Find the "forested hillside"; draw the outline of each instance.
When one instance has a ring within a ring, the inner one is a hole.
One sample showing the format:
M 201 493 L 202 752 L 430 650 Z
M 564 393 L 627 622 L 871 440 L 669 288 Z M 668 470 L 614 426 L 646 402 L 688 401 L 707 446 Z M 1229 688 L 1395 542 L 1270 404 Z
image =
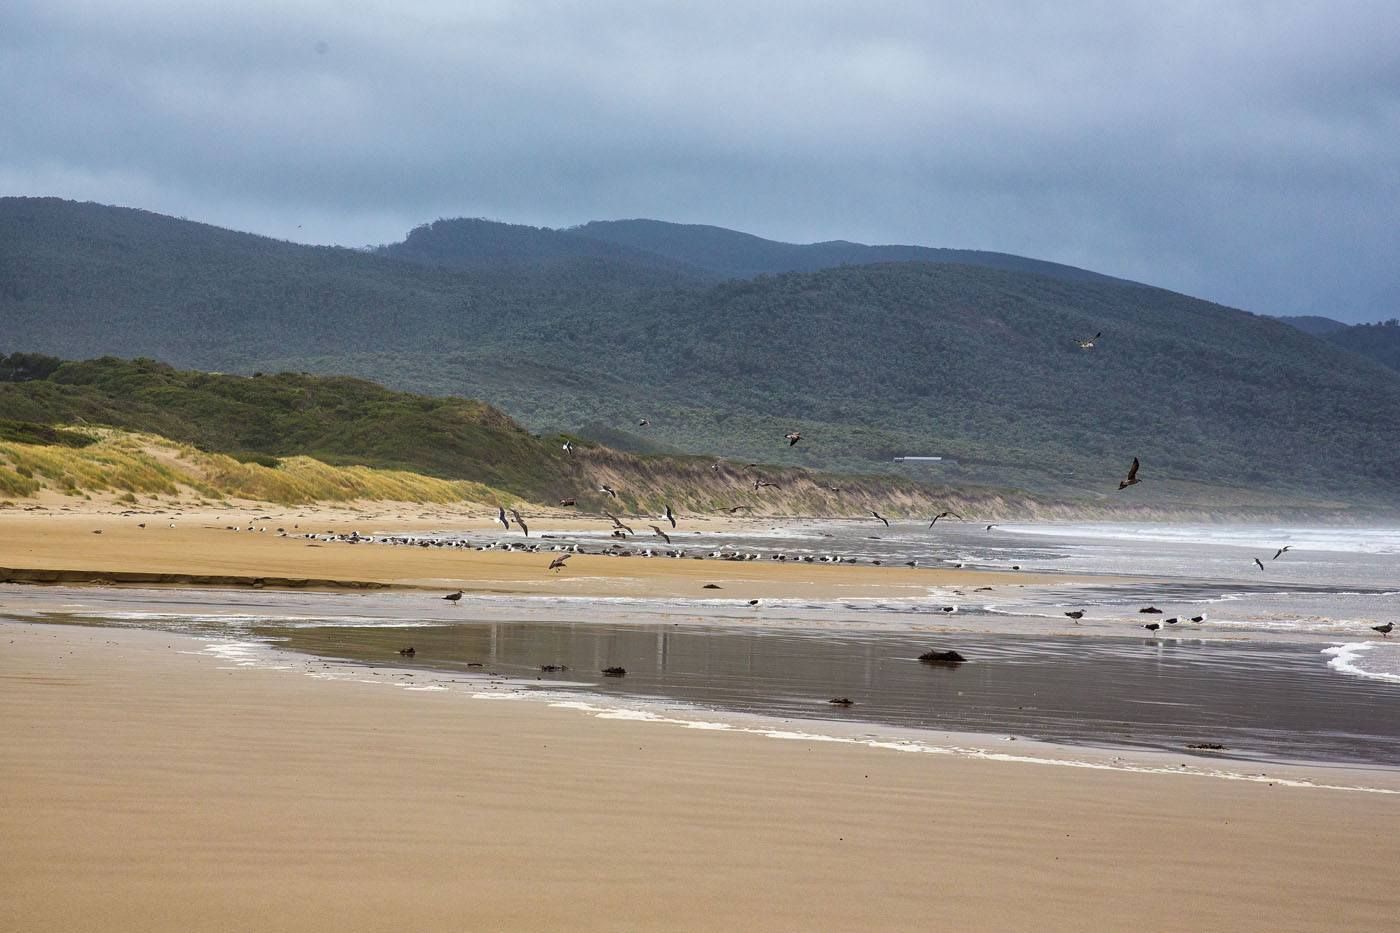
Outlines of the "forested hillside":
M 1259 495 L 1384 502 L 1400 499 L 1400 451 L 1375 439 L 1400 436 L 1400 374 L 1275 320 L 1107 277 L 1077 279 L 968 265 L 914 262 L 859 265 L 716 283 L 695 279 L 673 260 L 621 255 L 546 257 L 557 231 L 521 236 L 523 256 L 450 267 L 349 250 L 297 246 L 140 212 L 46 200 L 0 200 L 0 310 L 9 347 L 70 355 L 120 354 L 243 373 L 284 369 L 366 376 L 400 388 L 486 399 L 539 432 L 590 430 L 614 444 L 842 470 L 897 470 L 925 479 L 986 483 L 1155 504 L 1254 501 Z M 1144 484 L 1120 494 L 1116 482 L 1134 455 L 1142 459 Z M 947 458 L 935 467 L 894 467 L 892 457 L 925 453 Z M 794 448 L 782 439 L 792 429 L 805 436 Z M 1092 350 L 1074 341 L 1103 332 Z

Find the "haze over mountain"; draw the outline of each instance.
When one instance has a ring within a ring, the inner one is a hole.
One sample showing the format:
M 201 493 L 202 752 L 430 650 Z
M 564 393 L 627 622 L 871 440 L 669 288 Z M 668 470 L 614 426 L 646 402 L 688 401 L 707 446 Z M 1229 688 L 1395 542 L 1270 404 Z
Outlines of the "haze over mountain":
M 8 347 L 70 356 L 149 355 L 180 365 L 243 371 L 284 368 L 370 376 L 397 387 L 482 397 L 537 429 L 575 429 L 591 423 L 663 448 L 837 469 L 889 469 L 896 454 L 937 454 L 949 458 L 933 476 L 1054 491 L 1094 490 L 1111 499 L 1129 460 L 1141 456 L 1145 483 L 1125 493 L 1144 501 L 1250 501 L 1261 494 L 1395 501 L 1400 453 L 1373 438 L 1400 435 L 1400 374 L 1275 320 L 1093 273 L 992 254 L 997 267 L 922 261 L 847 264 L 877 247 L 826 244 L 815 254 L 726 231 L 653 223 L 588 226 L 628 234 L 633 243 L 476 221 L 432 224 L 440 236 L 409 238 L 418 255 L 300 246 L 130 210 L 47 200 L 0 200 L 0 307 Z M 715 282 L 795 255 L 839 258 L 837 267 Z M 1073 341 L 1103 331 L 1094 350 L 1081 350 Z M 635 240 L 646 229 L 658 233 L 654 250 Z M 801 430 L 804 442 L 788 449 L 781 435 Z M 718 250 L 713 244 L 749 245 L 754 252 Z

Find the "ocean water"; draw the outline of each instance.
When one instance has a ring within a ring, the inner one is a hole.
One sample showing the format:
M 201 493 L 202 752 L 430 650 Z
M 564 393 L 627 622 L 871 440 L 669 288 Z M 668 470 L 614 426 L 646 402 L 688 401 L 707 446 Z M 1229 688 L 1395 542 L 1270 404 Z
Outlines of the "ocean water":
M 883 561 L 893 579 L 909 574 L 904 561 L 1061 574 L 1065 582 L 1042 586 L 999 585 L 990 590 L 929 586 L 925 595 L 896 599 L 766 600 L 755 609 L 737 592 L 701 599 L 665 599 L 470 595 L 457 606 L 420 593 L 337 593 L 0 586 L 0 617 L 165 629 L 196 634 L 229 646 L 260 644 L 309 657 L 510 684 L 512 690 L 690 707 L 800 720 L 864 722 L 902 728 L 992 734 L 1069 744 L 1173 750 L 1200 743 L 1224 745 L 1216 754 L 1239 758 L 1400 766 L 1400 634 L 1384 640 L 1370 627 L 1400 618 L 1400 529 L 1292 529 L 1212 526 L 986 525 L 941 522 L 937 525 L 799 522 L 739 534 L 685 533 L 672 538 L 686 552 L 857 558 Z M 931 648 L 955 648 L 970 659 L 954 669 L 919 664 L 916 655 Z M 578 543 L 592 551 L 611 542 L 601 533 L 531 538 L 545 547 Z M 1179 622 L 1152 636 L 1141 627 L 1144 620 L 1205 615 L 1204 623 Z M 600 670 L 615 663 L 628 669 L 625 678 L 604 678 Z M 1070 607 L 1087 612 L 1080 626 L 1062 616 Z M 522 539 L 476 534 L 473 544 Z M 409 661 L 397 649 L 411 643 L 418 653 Z M 845 709 L 827 703 L 840 695 L 854 702 Z M 1156 617 L 1137 612 L 1148 604 L 1164 610 Z M 1275 561 L 1271 555 L 1286 542 L 1294 547 Z M 566 665 L 567 671 L 544 673 L 540 665 Z M 710 558 L 722 580 L 726 561 Z

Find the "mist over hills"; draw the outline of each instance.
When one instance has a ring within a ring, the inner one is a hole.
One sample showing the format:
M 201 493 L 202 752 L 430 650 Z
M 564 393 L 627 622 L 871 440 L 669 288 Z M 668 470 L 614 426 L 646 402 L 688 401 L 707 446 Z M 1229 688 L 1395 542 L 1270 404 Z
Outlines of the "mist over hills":
M 896 454 L 935 454 L 949 458 L 922 476 L 1116 497 L 1116 480 L 1133 456 L 1142 457 L 1145 483 L 1124 494 L 1146 502 L 1253 501 L 1260 495 L 1393 503 L 1399 496 L 1400 452 L 1376 439 L 1400 432 L 1400 373 L 1275 320 L 1069 267 L 990 253 L 970 266 L 961 251 L 835 243 L 793 247 L 714 228 L 636 221 L 598 223 L 563 231 L 468 221 L 442 221 L 414 231 L 402 244 L 366 251 L 301 246 L 130 210 L 44 199 L 0 201 L 0 310 L 5 348 L 70 356 L 153 356 L 177 365 L 235 371 L 290 369 L 371 377 L 398 388 L 483 398 L 538 431 L 596 427 L 610 442 L 842 470 L 889 470 Z M 1105 336 L 1087 352 L 1073 341 L 1101 331 Z M 805 441 L 789 450 L 781 434 L 801 429 Z M 785 273 L 782 262 L 830 266 Z

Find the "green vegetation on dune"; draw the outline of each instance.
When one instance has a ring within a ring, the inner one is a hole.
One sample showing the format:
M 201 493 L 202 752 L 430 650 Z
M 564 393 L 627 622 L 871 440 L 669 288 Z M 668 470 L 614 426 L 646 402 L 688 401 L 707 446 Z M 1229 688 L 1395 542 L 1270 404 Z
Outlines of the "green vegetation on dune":
M 558 448 L 530 435 L 502 413 L 482 403 L 458 398 L 430 398 L 394 392 L 363 380 L 290 374 L 242 376 L 183 371 L 149 360 L 126 361 L 110 358 L 56 365 L 45 378 L 0 383 L 0 410 L 32 423 L 93 423 L 155 434 L 244 459 L 305 455 L 333 464 L 354 464 L 411 471 L 447 478 L 468 478 L 536 498 L 551 493 L 566 462 Z

